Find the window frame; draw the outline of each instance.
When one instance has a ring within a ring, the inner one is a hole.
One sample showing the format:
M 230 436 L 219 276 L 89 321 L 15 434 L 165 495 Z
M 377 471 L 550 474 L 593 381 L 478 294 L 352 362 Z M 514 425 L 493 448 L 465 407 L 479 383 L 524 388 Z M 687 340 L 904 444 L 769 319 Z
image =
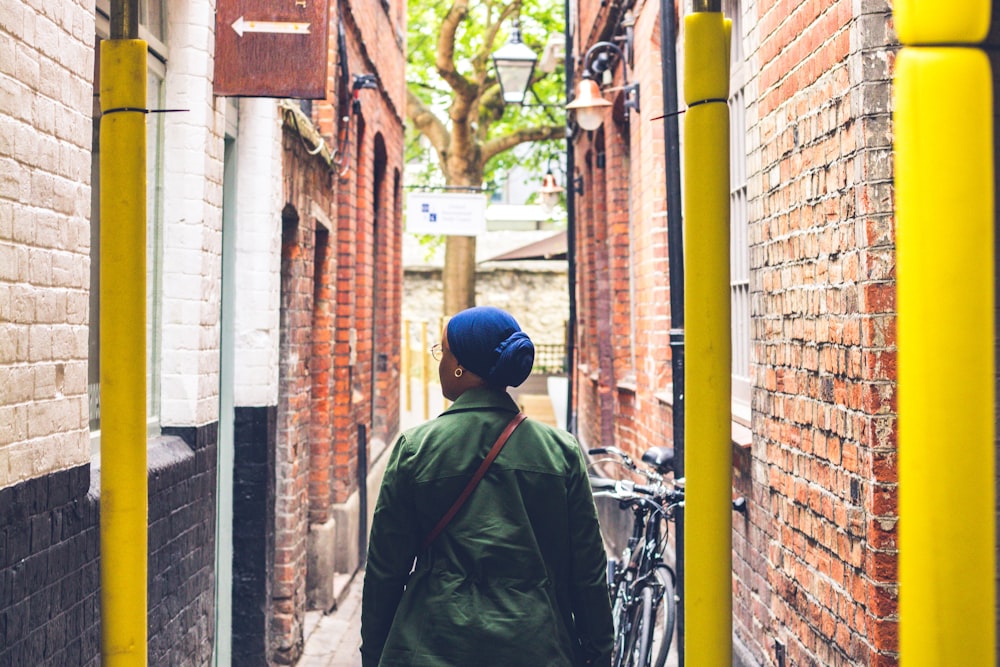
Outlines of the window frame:
M 746 143 L 746 105 L 745 100 L 746 70 L 741 0 L 723 0 L 723 13 L 733 21 L 729 88 L 730 128 L 730 285 L 732 348 L 732 406 L 733 420 L 749 427 L 750 421 L 752 345 L 750 299 L 748 180 L 748 167 Z
M 161 114 L 147 114 L 147 191 L 146 360 L 146 416 L 148 437 L 160 435 L 160 394 L 162 331 L 162 307 L 163 183 L 164 124 Z M 167 47 L 161 39 L 165 32 L 165 25 L 159 25 L 158 34 L 154 34 L 141 22 L 138 36 L 148 44 L 147 71 L 147 108 L 164 109 L 167 53 Z M 100 211 L 99 206 L 99 127 L 100 115 L 99 92 L 94 90 L 94 132 L 92 170 L 92 226 L 91 273 L 99 272 Z M 88 402 L 92 455 L 98 455 L 100 447 L 99 357 L 96 362 L 98 372 L 94 382 L 88 376 Z M 99 282 L 92 277 L 90 288 L 98 294 L 91 299 L 88 365 L 95 367 L 95 355 L 99 355 L 99 333 L 95 339 L 94 332 L 99 326 Z M 110 37 L 110 9 L 108 0 L 97 0 L 95 8 L 95 48 L 99 50 L 101 41 Z M 159 6 L 158 16 L 165 20 L 166 6 L 162 0 L 144 0 L 140 4 L 140 21 L 148 17 L 150 2 Z M 95 62 L 100 62 L 98 52 Z

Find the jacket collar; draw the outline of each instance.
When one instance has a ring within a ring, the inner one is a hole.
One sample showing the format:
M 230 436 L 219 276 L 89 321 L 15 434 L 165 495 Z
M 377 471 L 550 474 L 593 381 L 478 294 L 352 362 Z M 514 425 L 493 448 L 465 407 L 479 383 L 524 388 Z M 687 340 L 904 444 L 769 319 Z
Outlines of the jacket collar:
M 507 392 L 483 387 L 470 389 L 461 394 L 451 406 L 443 414 L 481 409 L 491 409 L 508 411 L 515 413 L 520 411 L 518 406 Z

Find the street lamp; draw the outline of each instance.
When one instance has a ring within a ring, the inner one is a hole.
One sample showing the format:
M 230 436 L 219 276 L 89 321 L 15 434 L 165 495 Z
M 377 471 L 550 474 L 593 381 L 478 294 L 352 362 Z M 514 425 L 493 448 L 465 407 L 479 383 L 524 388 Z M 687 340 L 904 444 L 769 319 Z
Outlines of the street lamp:
M 589 48 L 584 58 L 583 68 L 584 72 L 577 89 L 577 94 L 573 101 L 566 105 L 566 110 L 575 110 L 577 123 L 583 130 L 594 130 L 602 125 L 605 107 L 611 106 L 611 102 L 603 98 L 598 84 L 593 77 L 599 75 L 607 75 L 610 64 L 610 57 L 606 51 L 614 52 L 622 66 L 622 76 L 624 84 L 621 88 L 613 88 L 608 90 L 623 90 L 625 95 L 625 108 L 639 112 L 639 82 L 628 83 L 625 59 L 622 50 L 612 42 L 602 41 Z
M 579 82 L 576 98 L 565 106 L 567 110 L 575 110 L 575 117 L 578 125 L 585 130 L 595 130 L 602 125 L 605 107 L 610 107 L 612 103 L 602 97 L 598 84 L 592 78 L 586 77 Z
M 492 54 L 497 77 L 505 104 L 514 104 L 523 105 L 525 95 L 529 86 L 537 59 L 537 55 L 522 41 L 519 23 L 515 21 L 510 39 L 505 45 Z
M 560 195 L 564 190 L 558 183 L 550 165 L 543 179 L 542 184 L 538 191 L 542 205 L 546 211 L 551 212 L 559 201 Z

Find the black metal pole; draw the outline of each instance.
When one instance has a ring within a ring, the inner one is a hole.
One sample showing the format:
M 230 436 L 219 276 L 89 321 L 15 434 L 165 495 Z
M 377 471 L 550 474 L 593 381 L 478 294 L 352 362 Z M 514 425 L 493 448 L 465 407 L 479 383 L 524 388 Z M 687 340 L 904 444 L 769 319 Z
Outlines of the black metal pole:
M 566 141 L 567 245 L 567 268 L 569 317 L 566 336 L 567 371 L 568 377 L 566 426 L 568 431 L 576 435 L 576 413 L 574 407 L 574 386 L 576 366 L 575 356 L 576 308 L 576 268 L 575 264 L 576 190 L 574 174 L 575 164 L 575 153 L 573 137 L 567 122 Z M 567 101 L 571 99 L 575 72 L 572 48 L 572 27 L 569 20 L 570 12 L 570 0 L 564 0 L 565 23 L 564 34 L 565 44 L 565 97 Z
M 357 475 L 359 502 L 359 530 L 358 537 L 359 561 L 362 568 L 366 564 L 368 532 L 367 520 L 368 516 L 367 477 L 368 470 L 367 433 L 365 424 L 359 423 L 357 430 L 358 445 L 357 468 Z
M 139 22 L 138 0 L 110 0 L 110 38 L 114 40 L 137 39 Z
M 673 391 L 673 446 L 675 451 L 674 466 L 675 479 L 684 476 L 685 433 L 684 428 L 684 289 L 683 238 L 679 136 L 677 84 L 675 6 L 674 0 L 660 0 L 662 80 L 664 119 L 664 137 L 667 204 L 668 258 L 669 267 L 671 372 Z M 683 602 L 684 580 L 684 518 L 683 511 L 677 513 L 675 526 L 677 594 Z M 684 664 L 684 626 L 683 603 L 678 606 L 677 626 L 679 664 Z

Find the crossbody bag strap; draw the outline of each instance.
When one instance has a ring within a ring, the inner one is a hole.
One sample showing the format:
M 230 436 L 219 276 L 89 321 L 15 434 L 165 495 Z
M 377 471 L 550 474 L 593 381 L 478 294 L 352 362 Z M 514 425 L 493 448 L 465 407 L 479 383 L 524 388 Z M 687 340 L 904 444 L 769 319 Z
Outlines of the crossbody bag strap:
M 437 524 L 424 540 L 419 552 L 425 551 L 454 517 L 473 491 L 503 447 L 513 432 L 527 416 L 520 411 L 507 425 L 493 445 L 491 449 L 464 489 L 447 512 L 443 515 Z

